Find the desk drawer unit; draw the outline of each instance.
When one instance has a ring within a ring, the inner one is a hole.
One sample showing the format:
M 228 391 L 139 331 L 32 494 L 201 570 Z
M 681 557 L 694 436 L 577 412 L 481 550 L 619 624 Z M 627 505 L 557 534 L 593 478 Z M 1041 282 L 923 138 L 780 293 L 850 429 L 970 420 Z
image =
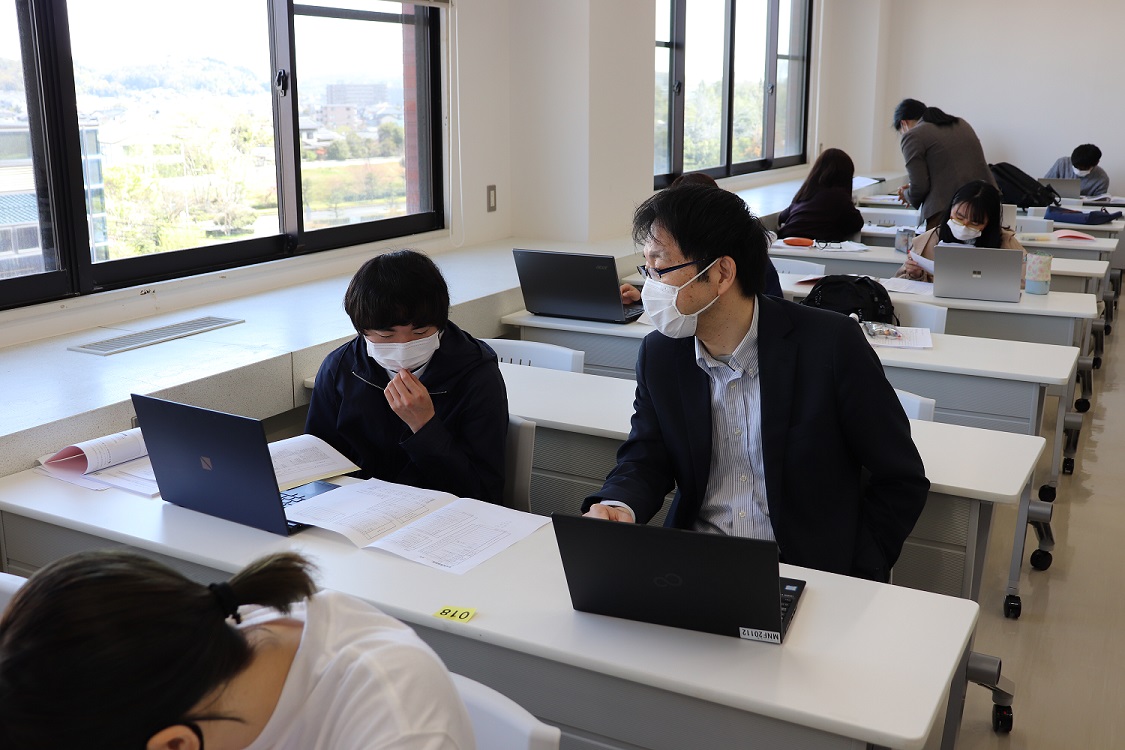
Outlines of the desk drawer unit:
M 585 373 L 630 379 L 635 378 L 635 366 L 641 338 L 557 330 L 525 326 L 520 329 L 521 339 L 553 344 L 585 352 Z
M 1042 412 L 1043 389 L 1036 383 L 883 365 L 884 371 L 890 383 L 896 388 L 935 399 L 935 421 L 945 423 L 1023 434 L 1038 434 L 1040 425 L 1036 422 Z
M 897 585 L 959 597 L 968 596 L 971 592 L 971 583 L 968 579 L 971 569 L 969 557 L 973 552 L 967 548 L 966 543 L 979 520 L 976 514 L 979 504 L 964 499 L 930 492 L 923 512 L 906 542 L 893 571 L 893 582 Z

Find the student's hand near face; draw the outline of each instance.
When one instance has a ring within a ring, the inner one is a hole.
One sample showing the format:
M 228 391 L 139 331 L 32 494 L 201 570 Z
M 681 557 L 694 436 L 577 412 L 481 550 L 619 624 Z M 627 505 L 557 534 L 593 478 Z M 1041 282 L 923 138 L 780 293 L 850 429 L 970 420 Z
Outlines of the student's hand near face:
M 591 506 L 583 516 L 621 522 L 634 523 L 633 515 L 623 507 L 607 505 L 598 503 Z
M 621 299 L 623 304 L 631 304 L 640 301 L 641 297 L 641 292 L 634 286 L 626 283 L 621 285 L 620 289 Z
M 898 200 L 902 203 L 906 205 L 910 205 L 909 201 L 906 197 L 906 193 L 909 189 L 909 184 L 905 184 L 900 187 L 897 192 Z
M 416 433 L 434 416 L 435 412 L 431 398 L 425 386 L 408 370 L 402 369 L 389 382 L 384 392 L 391 409 Z

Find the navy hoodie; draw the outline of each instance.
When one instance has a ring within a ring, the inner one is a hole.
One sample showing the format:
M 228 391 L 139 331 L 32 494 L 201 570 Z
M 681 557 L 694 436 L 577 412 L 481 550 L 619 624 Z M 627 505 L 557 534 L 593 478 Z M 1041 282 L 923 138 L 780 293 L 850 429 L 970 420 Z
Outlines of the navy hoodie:
M 500 504 L 504 485 L 504 460 L 508 413 L 505 385 L 493 350 L 449 322 L 445 326 L 439 347 L 419 378 L 430 392 L 436 415 L 415 434 L 389 407 L 382 389 L 390 382 L 386 371 L 367 355 L 365 339 L 359 336 L 329 354 L 318 371 L 304 431 L 322 438 L 362 468 L 362 475 Z

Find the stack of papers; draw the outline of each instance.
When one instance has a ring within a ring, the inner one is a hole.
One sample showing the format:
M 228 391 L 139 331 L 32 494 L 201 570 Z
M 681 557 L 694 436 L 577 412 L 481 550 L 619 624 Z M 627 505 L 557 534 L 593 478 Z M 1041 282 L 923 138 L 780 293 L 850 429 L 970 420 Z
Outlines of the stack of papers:
M 933 283 L 901 278 L 889 278 L 887 279 L 879 279 L 880 282 L 888 292 L 899 292 L 933 296 Z
M 867 339 L 872 346 L 888 348 L 913 349 L 928 349 L 933 348 L 931 329 L 899 326 L 890 326 L 894 331 L 898 333 L 897 337 L 890 336 L 868 335 Z

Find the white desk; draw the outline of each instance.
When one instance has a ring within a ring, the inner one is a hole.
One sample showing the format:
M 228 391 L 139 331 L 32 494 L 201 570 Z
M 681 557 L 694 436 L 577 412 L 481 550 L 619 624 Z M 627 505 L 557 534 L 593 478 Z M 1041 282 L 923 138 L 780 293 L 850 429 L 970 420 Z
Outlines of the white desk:
M 825 265 L 825 274 L 859 274 L 879 278 L 893 277 L 905 261 L 906 256 L 889 245 L 871 245 L 868 250 L 854 252 L 832 251 L 810 247 L 806 248 L 775 244 L 768 249 L 770 257 L 802 260 Z M 1076 259 L 1053 257 L 1051 267 L 1051 290 L 1058 291 L 1098 294 L 1102 281 L 1107 277 L 1109 264 L 1104 260 Z
M 116 490 L 96 493 L 27 471 L 0 479 L 0 518 L 4 522 L 6 562 L 17 568 L 37 567 L 66 552 L 104 546 L 107 540 L 161 555 L 202 581 L 219 580 L 259 555 L 294 548 L 314 559 L 323 585 L 366 599 L 415 627 L 450 667 L 514 697 L 536 715 L 563 728 L 566 750 L 722 748 L 743 747 L 752 736 L 756 747 L 861 749 L 870 744 L 900 748 L 923 748 L 940 733 L 940 717 L 979 613 L 975 602 L 786 566 L 781 571 L 809 582 L 783 647 L 573 612 L 550 526 L 461 577 L 438 571 L 378 551 L 358 549 L 333 533 L 313 528 L 287 539 Z M 479 613 L 467 624 L 439 620 L 431 614 L 446 606 L 475 607 Z

